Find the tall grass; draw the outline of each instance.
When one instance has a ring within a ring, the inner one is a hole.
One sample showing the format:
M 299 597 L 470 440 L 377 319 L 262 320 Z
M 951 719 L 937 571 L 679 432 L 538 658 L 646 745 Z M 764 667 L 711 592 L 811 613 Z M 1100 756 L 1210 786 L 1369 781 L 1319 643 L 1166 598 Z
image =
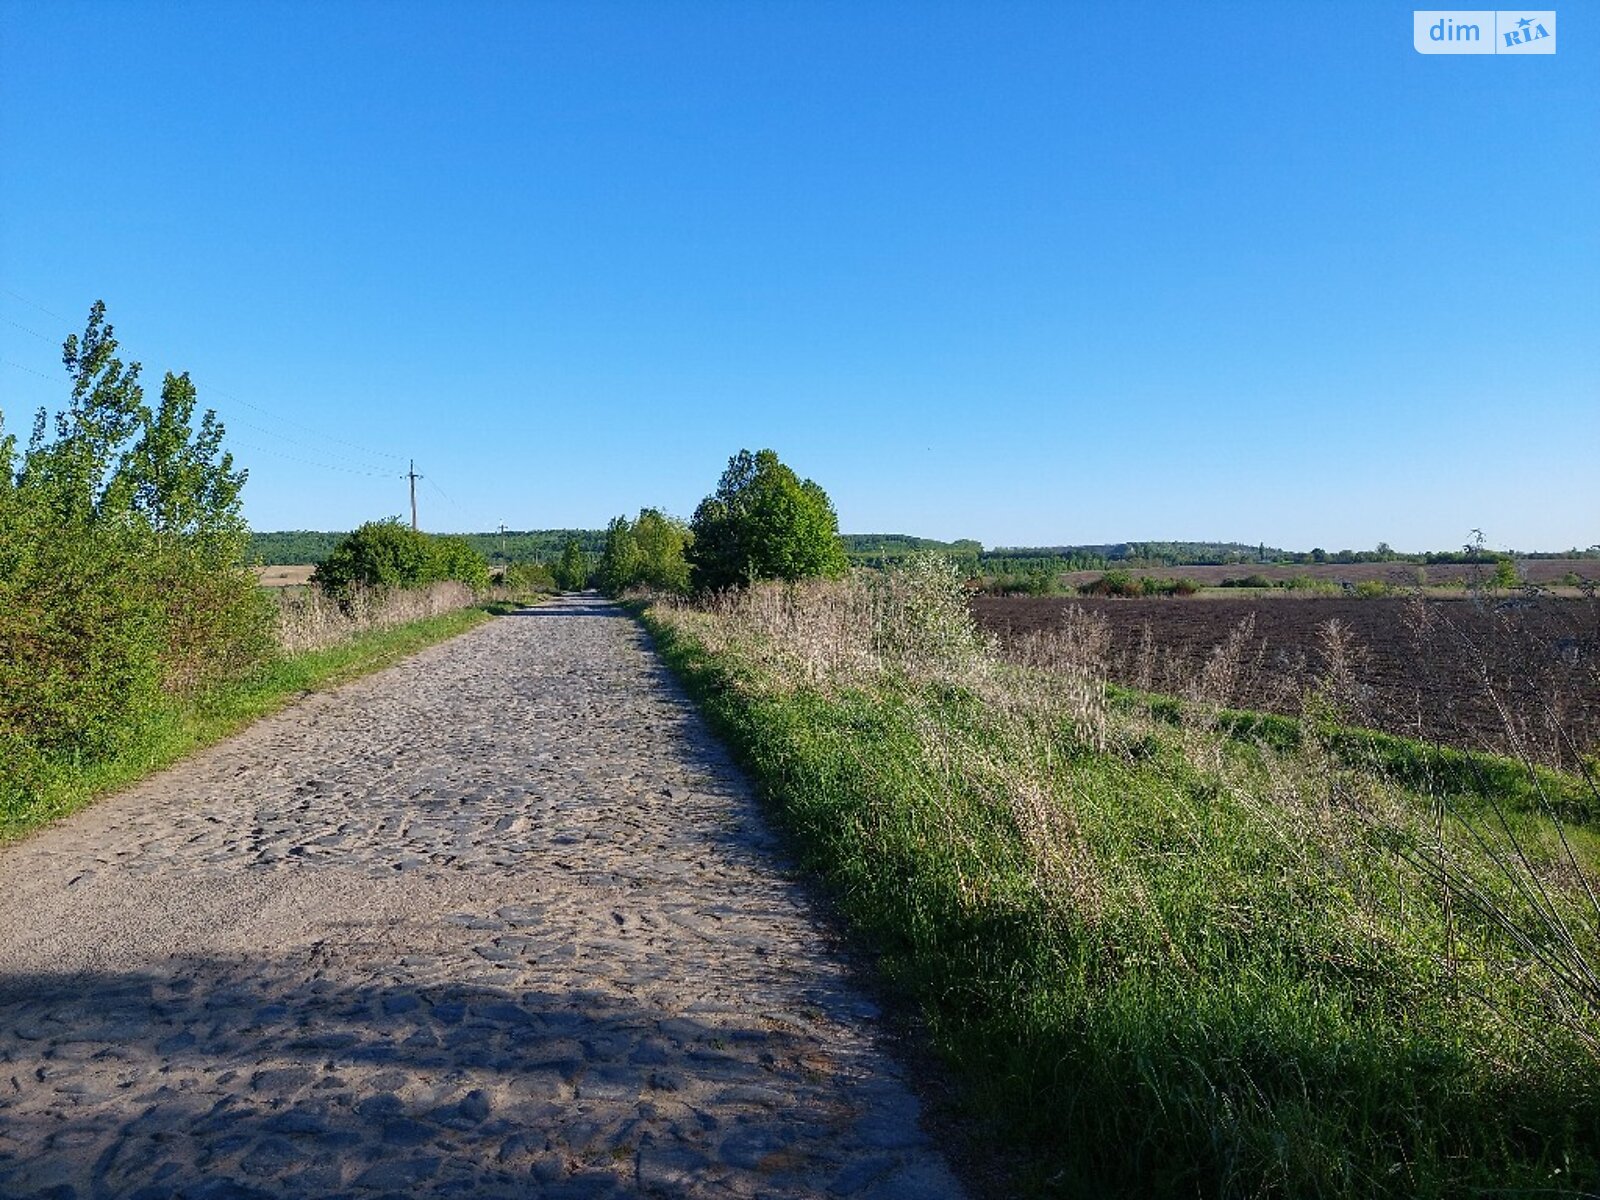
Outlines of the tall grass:
M 337 645 L 363 633 L 387 629 L 435 617 L 473 605 L 477 597 L 467 585 L 450 580 L 415 589 L 350 587 L 343 597 L 334 596 L 319 588 L 283 589 L 278 593 L 274 627 L 277 645 L 284 654 L 293 655 Z
M 1537 795 L 1490 828 L 1491 805 L 1429 782 L 1525 777 L 1518 763 L 1472 757 L 1485 771 L 1433 775 L 1352 748 L 1336 670 L 1319 672 L 1320 697 L 1300 720 L 1246 718 L 1225 704 L 1247 662 L 1247 630 L 1218 652 L 1184 700 L 1148 703 L 1108 688 L 1102 670 L 1104 634 L 1090 617 L 1006 662 L 973 630 L 954 574 L 927 560 L 879 581 L 756 587 L 698 607 L 663 603 L 645 612 L 662 650 L 761 783 L 804 862 L 826 882 L 856 935 L 874 951 L 888 983 L 914 1000 L 969 1098 L 971 1126 L 1016 1166 L 1016 1184 L 1029 1194 L 1075 1196 L 1447 1196 L 1528 1191 L 1575 1195 L 1600 1181 L 1600 1006 L 1588 982 L 1600 941 L 1590 889 L 1600 844 L 1591 823 L 1556 825 Z

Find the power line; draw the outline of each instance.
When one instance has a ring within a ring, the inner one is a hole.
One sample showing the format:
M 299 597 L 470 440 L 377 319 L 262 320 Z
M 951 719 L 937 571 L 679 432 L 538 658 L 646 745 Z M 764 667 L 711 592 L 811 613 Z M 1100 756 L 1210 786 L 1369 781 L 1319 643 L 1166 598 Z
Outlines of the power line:
M 319 469 L 333 471 L 371 478 L 384 479 L 391 478 L 386 474 L 310 460 L 271 448 L 254 445 L 246 442 L 233 441 L 233 447 L 248 450 L 284 460 L 314 467 Z
M 428 480 L 430 486 L 436 491 L 449 507 L 456 513 L 459 520 L 469 527 L 475 523 L 471 515 L 454 502 L 430 476 Z
M 310 445 L 302 440 L 240 418 L 237 424 L 296 446 L 315 450 L 329 444 L 340 446 L 373 460 L 406 461 L 404 456 L 392 452 L 379 450 L 332 435 L 215 387 L 208 387 L 209 393 L 317 438 L 318 445 Z M 387 474 L 376 471 L 324 463 L 241 442 L 234 442 L 240 447 L 313 467 L 373 478 L 388 478 Z M 67 321 L 61 315 L 9 288 L 0 288 L 1 292 L 56 320 Z M 56 344 L 52 338 L 9 318 L 0 317 L 0 321 L 52 345 Z M 51 382 L 60 382 L 53 377 L 7 359 L 0 359 L 7 365 Z M 415 481 L 423 476 L 416 475 L 413 464 L 410 470 L 414 512 Z M 453 504 L 440 488 L 440 493 L 453 508 Z
M 357 451 L 371 458 L 405 461 L 405 456 L 372 449 L 328 434 L 303 423 L 208 385 L 210 393 L 238 404 L 307 433 L 324 442 L 332 443 Z
M 31 368 L 7 359 L 0 359 L 0 363 L 40 378 L 52 383 L 61 382 L 57 377 L 45 374 Z
M 31 328 L 8 318 L 0 317 L 0 321 L 35 337 L 49 344 L 56 345 L 54 339 L 42 334 Z
M 57 320 L 64 321 L 68 319 L 8 288 L 0 288 L 5 294 Z

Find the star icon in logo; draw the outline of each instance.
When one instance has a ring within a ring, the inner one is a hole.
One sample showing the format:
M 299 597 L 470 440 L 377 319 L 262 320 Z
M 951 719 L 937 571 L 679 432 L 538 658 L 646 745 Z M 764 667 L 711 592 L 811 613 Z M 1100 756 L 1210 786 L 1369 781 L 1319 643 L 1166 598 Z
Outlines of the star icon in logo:
M 1526 29 L 1529 25 L 1533 23 L 1531 19 L 1524 17 L 1517 23 L 1521 28 Z

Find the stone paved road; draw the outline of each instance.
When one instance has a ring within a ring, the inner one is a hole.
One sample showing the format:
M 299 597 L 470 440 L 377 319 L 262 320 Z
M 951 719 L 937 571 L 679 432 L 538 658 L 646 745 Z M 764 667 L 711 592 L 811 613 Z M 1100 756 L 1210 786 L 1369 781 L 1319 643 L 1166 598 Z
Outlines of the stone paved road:
M 918 1126 L 918 1105 L 873 1038 L 874 1010 L 852 987 L 779 860 L 745 787 L 626 619 L 601 601 L 572 599 L 488 624 L 386 672 L 300 704 L 194 759 L 0 854 L 0 1197 L 512 1196 L 957 1197 L 958 1187 Z

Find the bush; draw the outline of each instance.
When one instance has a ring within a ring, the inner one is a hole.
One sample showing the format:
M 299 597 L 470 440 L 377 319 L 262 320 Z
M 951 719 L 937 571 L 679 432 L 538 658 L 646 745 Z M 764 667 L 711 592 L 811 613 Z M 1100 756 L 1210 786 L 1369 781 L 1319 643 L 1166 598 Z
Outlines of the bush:
M 451 579 L 479 592 L 486 590 L 490 582 L 487 562 L 461 538 L 429 535 L 412 529 L 396 518 L 366 523 L 344 538 L 315 570 L 310 581 L 328 594 L 347 599 L 356 588 L 381 589 L 414 589 Z
M 687 551 L 693 585 L 701 590 L 725 588 L 763 579 L 795 580 L 844 575 L 849 565 L 838 535 L 837 516 L 826 493 L 812 480 L 802 480 L 769 449 L 753 454 L 744 449 L 731 458 L 715 492 L 698 506 L 690 525 L 694 541 Z
M 585 554 L 576 538 L 568 538 L 560 558 L 553 568 L 554 579 L 558 587 L 563 591 L 579 590 L 588 586 L 591 570 L 590 558 Z
M 1120 570 L 1106 572 L 1098 579 L 1079 585 L 1079 593 L 1086 596 L 1109 596 L 1130 597 L 1142 595 L 1142 585 L 1134 580 L 1130 573 Z
M 646 587 L 656 591 L 682 594 L 690 589 L 690 570 L 685 553 L 694 539 L 686 524 L 653 508 L 644 508 L 634 523 L 620 516 L 609 522 L 605 547 L 596 572 L 599 585 L 611 594 L 618 594 L 630 587 Z
M 1077 591 L 1083 596 L 1102 596 L 1130 598 L 1184 596 L 1195 595 L 1200 589 L 1200 584 L 1188 578 L 1161 580 L 1145 576 L 1135 579 L 1127 571 L 1116 570 L 1107 572 L 1098 579 L 1079 585 Z
M 502 578 L 503 586 L 515 591 L 526 592 L 553 592 L 558 590 L 554 575 L 548 564 L 537 562 L 512 563 L 505 568 Z
M 186 375 L 166 374 L 157 407 L 145 404 L 139 364 L 123 364 L 102 303 L 93 305 L 83 336 L 67 338 L 62 356 L 71 380 L 70 406 L 50 423 L 41 410 L 20 461 L 15 436 L 0 436 L 0 799 L 28 794 L 53 758 L 94 762 L 134 743 L 175 694 L 188 694 L 248 670 L 272 652 L 271 614 L 244 559 L 248 538 L 238 499 L 246 477 L 221 448 L 223 428 L 209 411 L 194 425 L 195 389 Z

